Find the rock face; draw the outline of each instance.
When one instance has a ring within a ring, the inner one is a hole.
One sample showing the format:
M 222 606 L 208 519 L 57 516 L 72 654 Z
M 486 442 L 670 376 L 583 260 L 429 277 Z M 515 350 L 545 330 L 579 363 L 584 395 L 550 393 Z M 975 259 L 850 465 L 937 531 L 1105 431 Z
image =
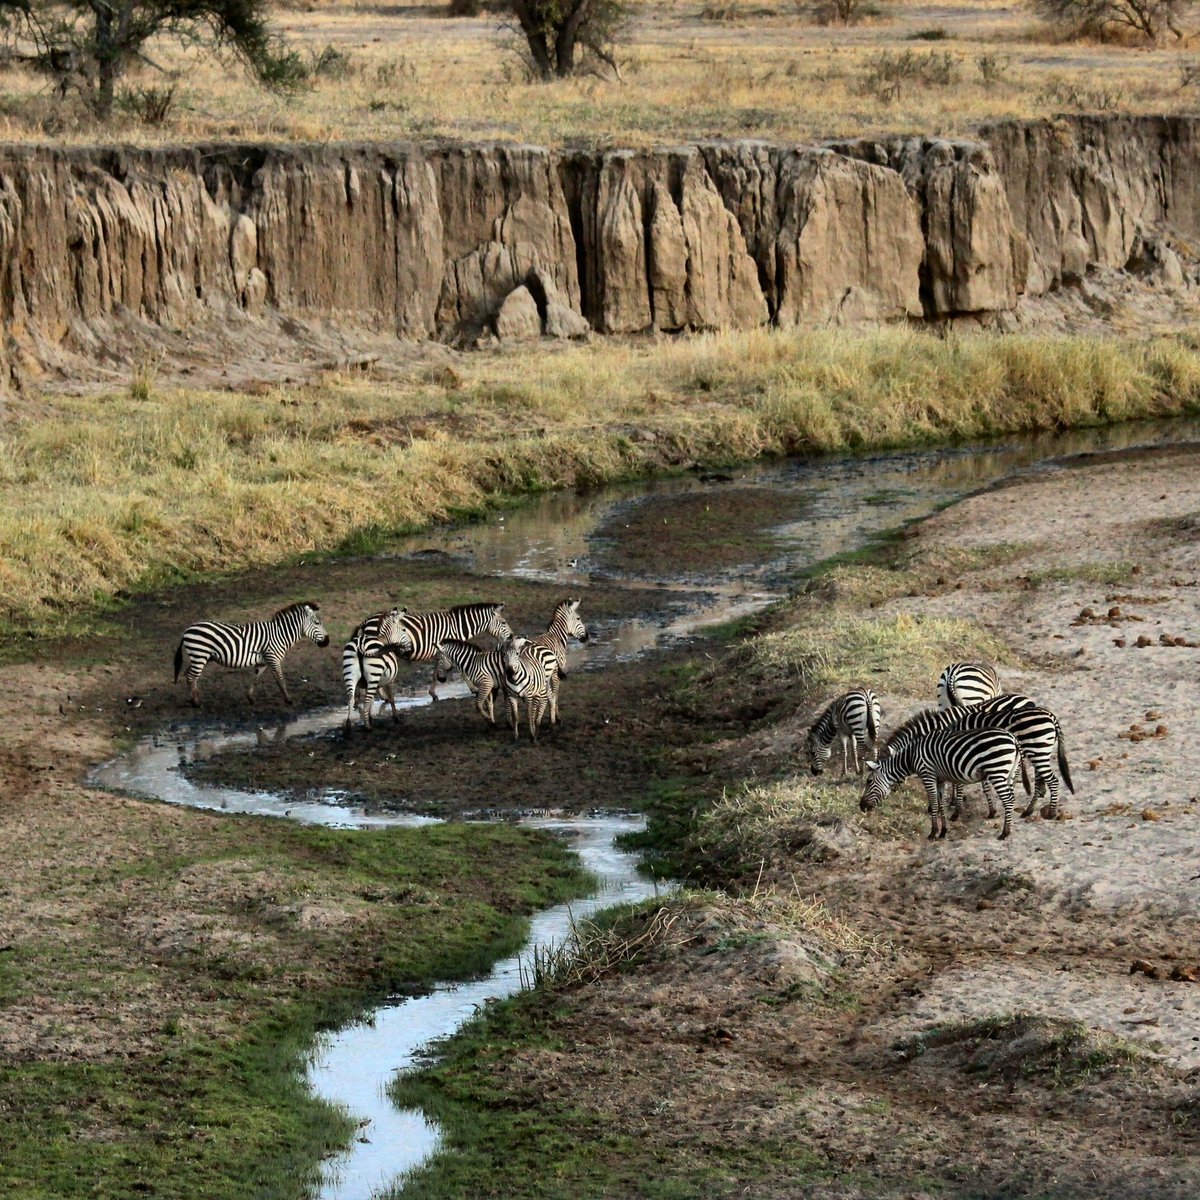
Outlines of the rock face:
M 15 382 L 48 369 L 64 375 L 163 337 L 183 342 L 204 328 L 233 352 L 260 328 L 285 336 L 303 327 L 380 337 L 469 343 L 519 311 L 524 335 L 560 337 L 903 319 L 997 318 L 1015 312 L 1021 300 L 1075 284 L 1094 269 L 1127 271 L 1167 291 L 1188 286 L 1180 249 L 1200 236 L 1200 119 L 1115 117 L 1000 124 L 981 129 L 978 141 L 899 138 L 835 142 L 812 148 L 729 141 L 648 151 L 560 152 L 525 146 L 384 145 L 325 147 L 208 146 L 168 150 L 60 150 L 11 146 L 0 149 L 0 376 Z

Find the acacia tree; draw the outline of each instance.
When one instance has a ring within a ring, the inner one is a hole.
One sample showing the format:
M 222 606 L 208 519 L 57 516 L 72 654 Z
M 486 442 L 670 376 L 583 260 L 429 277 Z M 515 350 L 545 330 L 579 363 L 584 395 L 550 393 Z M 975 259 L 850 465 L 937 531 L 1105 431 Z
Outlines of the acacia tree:
M 1185 36 L 1182 23 L 1189 11 L 1195 7 L 1194 0 L 1034 0 L 1034 7 L 1044 18 L 1073 25 L 1078 28 L 1096 31 L 1123 27 L 1141 34 L 1153 42 L 1166 30 L 1181 39 Z
M 505 0 L 505 6 L 524 38 L 532 70 L 541 79 L 563 78 L 601 63 L 620 76 L 612 44 L 629 21 L 628 0 Z
M 241 62 L 262 84 L 285 89 L 301 84 L 305 69 L 295 52 L 287 50 L 266 21 L 267 0 L 0 0 L 0 19 L 16 42 L 32 48 L 17 57 L 56 79 L 62 94 L 72 85 L 78 87 L 96 115 L 103 120 L 111 116 L 116 83 L 143 54 L 146 42 L 159 33 L 174 33 L 186 42 Z

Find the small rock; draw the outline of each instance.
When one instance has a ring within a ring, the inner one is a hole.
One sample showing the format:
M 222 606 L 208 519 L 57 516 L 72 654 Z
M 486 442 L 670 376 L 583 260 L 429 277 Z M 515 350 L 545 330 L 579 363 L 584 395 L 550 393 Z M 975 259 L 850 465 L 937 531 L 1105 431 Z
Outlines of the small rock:
M 1156 726 L 1154 733 L 1155 737 L 1164 737 L 1169 735 L 1169 729 L 1167 725 L 1163 723 L 1161 723 Z
M 1095 611 L 1090 605 L 1080 610 L 1078 617 L 1079 620 L 1089 620 L 1096 617 Z
M 1146 635 L 1139 635 L 1135 643 L 1136 647 L 1141 648 L 1149 647 L 1152 643 L 1151 639 Z
M 1143 821 L 1157 821 L 1161 820 L 1160 814 L 1156 811 L 1150 808 L 1142 809 L 1141 817 Z
M 1088 769 L 1092 771 L 1098 770 L 1100 765 L 1101 760 L 1098 759 L 1088 760 Z
M 1108 609 L 1107 616 L 1110 619 L 1119 619 L 1122 615 L 1122 611 L 1119 605 L 1113 605 Z
M 1115 645 L 1120 648 L 1124 648 L 1127 644 L 1126 639 L 1124 638 L 1117 638 L 1113 640 Z
M 1157 979 L 1161 978 L 1161 973 L 1158 967 L 1147 960 L 1143 959 L 1138 959 L 1133 961 L 1129 970 L 1129 974 L 1141 973 L 1152 979 Z
M 986 899 L 979 899 L 976 905 L 977 911 L 984 911 L 993 909 L 996 907 L 993 901 Z
M 1072 657 L 1078 659 L 1086 656 L 1088 652 L 1086 647 L 1080 647 L 1074 651 Z
M 495 320 L 495 332 L 502 342 L 515 342 L 534 341 L 540 338 L 542 332 L 541 321 L 536 302 L 528 288 L 523 285 L 513 290 L 503 302 Z
M 1162 633 L 1159 638 L 1160 644 L 1170 647 L 1175 646 L 1176 640 L 1174 636 L 1167 633 Z
M 1200 969 L 1195 967 L 1191 967 L 1176 965 L 1172 969 L 1168 977 L 1171 981 L 1196 983 L 1200 977 Z
M 1135 575 L 1142 573 L 1142 568 L 1141 564 L 1133 564 L 1131 568 L 1131 573 Z
M 1184 636 L 1177 636 L 1172 640 L 1175 647 L 1184 647 L 1193 645 Z
M 1161 712 L 1156 709 L 1151 709 L 1146 711 L 1145 716 L 1145 720 L 1157 720 L 1161 718 Z

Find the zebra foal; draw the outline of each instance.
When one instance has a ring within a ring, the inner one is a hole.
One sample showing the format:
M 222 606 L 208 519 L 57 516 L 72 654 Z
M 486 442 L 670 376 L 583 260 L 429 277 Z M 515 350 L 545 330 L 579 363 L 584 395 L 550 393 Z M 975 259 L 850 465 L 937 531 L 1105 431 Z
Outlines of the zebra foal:
M 891 791 L 911 775 L 917 775 L 925 787 L 931 821 L 930 840 L 947 837 L 947 825 L 943 802 L 944 785 L 980 782 L 991 788 L 1000 800 L 1005 815 L 999 840 L 1009 838 L 1015 801 L 1013 781 L 1020 759 L 1020 751 L 1016 738 L 1005 729 L 956 730 L 940 729 L 914 739 L 897 753 L 886 759 L 867 763 L 867 780 L 860 802 L 860 810 L 867 812 L 876 808 Z
M 255 669 L 254 678 L 246 697 L 250 702 L 254 700 L 259 677 L 269 666 L 287 705 L 292 703 L 282 671 L 284 657 L 296 642 L 306 638 L 320 647 L 328 646 L 330 638 L 317 614 L 319 607 L 315 602 L 293 604 L 280 609 L 267 620 L 238 625 L 207 621 L 192 624 L 184 632 L 174 656 L 174 676 L 176 684 L 185 666 L 192 706 L 199 705 L 198 681 L 208 662 L 213 661 L 226 667 Z
M 811 775 L 820 776 L 831 758 L 834 742 L 840 738 L 843 758 L 843 774 L 848 774 L 848 750 L 852 749 L 856 774 L 861 775 L 862 771 L 859 754 L 861 748 L 864 761 L 869 752 L 874 752 L 879 734 L 881 716 L 879 702 L 874 692 L 866 688 L 856 688 L 831 702 L 810 727 L 806 739 L 806 749 Z
M 939 710 L 951 707 L 968 707 L 996 697 L 999 693 L 999 681 L 995 670 L 990 664 L 974 662 L 959 662 L 948 665 L 939 676 L 937 687 L 937 703 Z
M 502 613 L 504 605 L 500 603 L 473 603 L 440 610 L 403 614 L 402 625 L 412 648 L 409 652 L 410 661 L 421 663 L 436 663 L 440 646 L 447 640 L 469 641 L 486 634 L 501 642 L 513 637 L 513 633 Z M 436 702 L 438 680 L 436 669 L 428 692 Z
M 477 709 L 482 717 L 495 727 L 494 704 L 495 694 L 504 690 L 505 668 L 502 654 L 499 649 L 483 650 L 469 642 L 453 639 L 448 639 L 440 644 L 435 666 L 436 683 L 446 683 L 452 670 L 458 669 L 474 696 Z
M 550 624 L 545 632 L 527 639 L 529 649 L 527 653 L 536 652 L 540 655 L 548 675 L 548 701 L 551 727 L 557 725 L 558 715 L 558 694 L 560 681 L 566 674 L 567 643 L 571 638 L 586 644 L 589 638 L 588 631 L 578 613 L 580 599 L 567 598 L 556 605 Z

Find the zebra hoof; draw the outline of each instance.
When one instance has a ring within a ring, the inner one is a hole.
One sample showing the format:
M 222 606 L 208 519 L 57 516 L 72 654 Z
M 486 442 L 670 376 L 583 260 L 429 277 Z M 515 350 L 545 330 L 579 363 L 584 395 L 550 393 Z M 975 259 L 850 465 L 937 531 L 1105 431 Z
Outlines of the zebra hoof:
M 1010 834 L 1010 830 L 1007 827 L 1002 830 L 998 836 L 998 840 L 1005 840 L 1009 838 Z

